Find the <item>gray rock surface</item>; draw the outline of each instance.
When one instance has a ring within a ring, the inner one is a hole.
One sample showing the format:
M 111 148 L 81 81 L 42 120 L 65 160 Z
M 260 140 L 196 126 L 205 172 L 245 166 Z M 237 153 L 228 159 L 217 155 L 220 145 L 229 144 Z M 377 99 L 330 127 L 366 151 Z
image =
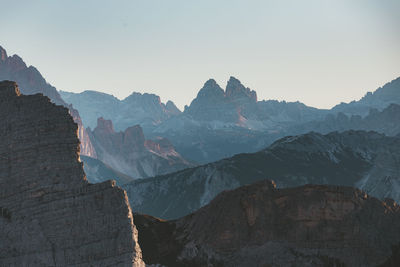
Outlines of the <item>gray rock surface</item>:
M 78 127 L 70 115 L 67 108 L 53 104 L 48 98 L 38 94 L 26 96 L 20 94 L 16 83 L 5 81 L 0 83 L 0 171 L 0 266 L 144 266 L 141 256 L 141 251 L 137 241 L 137 232 L 126 194 L 111 181 L 93 185 L 87 182 L 79 156 L 79 141 L 77 137 Z

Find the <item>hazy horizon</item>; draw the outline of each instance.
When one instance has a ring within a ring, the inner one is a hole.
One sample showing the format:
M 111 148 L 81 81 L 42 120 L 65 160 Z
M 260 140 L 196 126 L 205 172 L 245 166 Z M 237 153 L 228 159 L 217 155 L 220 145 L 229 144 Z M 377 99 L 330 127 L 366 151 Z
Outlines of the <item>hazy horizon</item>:
M 332 1 L 327 0 L 291 1 L 203 1 L 199 3 L 180 1 L 87 1 L 51 2 L 40 0 L 36 1 L 5 1 L 2 5 L 6 10 L 0 19 L 2 25 L 0 45 L 6 49 L 9 55 L 18 54 L 27 64 L 37 67 L 46 80 L 59 90 L 74 92 L 93 90 L 111 94 L 122 100 L 133 92 L 158 94 L 163 102 L 171 100 L 181 109 L 195 98 L 198 91 L 208 79 L 213 78 L 223 89 L 230 76 L 236 77 L 246 86 L 257 92 L 259 101 L 271 99 L 301 102 L 311 107 L 328 108 L 340 103 L 359 99 L 367 93 L 400 76 L 400 2 L 395 0 L 381 1 L 376 0 Z

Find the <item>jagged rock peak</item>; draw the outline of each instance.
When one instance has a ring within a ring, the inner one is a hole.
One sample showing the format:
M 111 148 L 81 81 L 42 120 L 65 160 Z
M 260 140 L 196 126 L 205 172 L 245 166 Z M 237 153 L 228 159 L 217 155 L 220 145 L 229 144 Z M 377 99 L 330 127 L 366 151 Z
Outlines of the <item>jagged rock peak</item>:
M 11 97 L 20 96 L 20 91 L 17 84 L 15 82 L 11 81 L 1 81 L 0 84 L 0 98 L 2 99 L 6 99 Z
M 218 85 L 214 79 L 210 79 L 204 84 L 203 88 L 199 91 L 197 98 L 201 98 L 206 97 L 206 98 L 213 97 L 221 97 L 223 98 L 225 94 L 224 95 L 224 90 Z
M 229 98 L 248 98 L 252 100 L 257 101 L 257 95 L 255 91 L 250 90 L 250 88 L 246 88 L 239 80 L 232 76 L 231 76 L 227 84 L 226 89 L 226 96 Z
M 168 100 L 166 104 L 166 109 L 173 114 L 178 114 L 182 112 L 178 109 L 178 108 L 173 101 Z
M 7 53 L 5 49 L 1 46 L 0 47 L 0 61 L 5 61 L 7 58 Z
M 99 117 L 97 121 L 97 128 L 96 126 L 95 130 L 100 131 L 98 130 L 109 133 L 113 133 L 115 132 L 113 124 L 111 120 L 107 120 L 102 117 Z

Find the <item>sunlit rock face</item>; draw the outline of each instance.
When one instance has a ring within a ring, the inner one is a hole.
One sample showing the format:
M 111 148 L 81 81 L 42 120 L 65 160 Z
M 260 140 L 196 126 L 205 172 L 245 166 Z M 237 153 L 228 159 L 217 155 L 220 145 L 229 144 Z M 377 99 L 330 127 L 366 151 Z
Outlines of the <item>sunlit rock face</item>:
M 28 67 L 19 55 L 7 56 L 6 50 L 0 46 L 0 80 L 11 80 L 18 83 L 21 93 L 28 95 L 40 93 L 50 98 L 52 102 L 61 105 L 68 107 L 73 118 L 78 125 L 78 135 L 81 142 L 81 154 L 96 158 L 96 153 L 94 150 L 90 140 L 83 125 L 78 111 L 64 101 L 61 97 L 56 88 L 49 84 L 35 67 L 31 66 Z
M 78 126 L 71 117 L 67 108 L 53 104 L 48 98 L 39 94 L 26 96 L 20 94 L 16 83 L 5 81 L 0 83 L 0 155 L 0 266 L 143 266 L 140 247 L 137 242 L 137 231 L 134 224 L 131 210 L 125 192 L 110 181 L 98 184 L 88 184 L 79 157 L 79 141 L 77 137 Z
M 400 241 L 400 209 L 397 203 L 390 201 L 380 201 L 359 190 L 348 187 L 315 185 L 310 185 L 287 189 L 276 189 L 274 183 L 267 180 L 249 186 L 245 186 L 232 191 L 226 191 L 217 196 L 211 203 L 192 214 L 175 221 L 163 221 L 149 216 L 134 214 L 139 232 L 139 242 L 142 248 L 144 260 L 148 263 L 157 263 L 172 266 L 377 266 L 393 258 L 392 250 Z
M 124 132 L 115 132 L 112 121 L 99 118 L 97 126 L 93 131 L 88 130 L 91 139 L 97 152 L 97 158 L 117 170 L 135 178 L 145 178 L 173 172 L 179 170 L 193 166 L 193 165 L 185 160 L 175 150 L 171 143 L 167 139 L 150 140 L 146 140 L 142 128 L 138 125 L 127 128 Z

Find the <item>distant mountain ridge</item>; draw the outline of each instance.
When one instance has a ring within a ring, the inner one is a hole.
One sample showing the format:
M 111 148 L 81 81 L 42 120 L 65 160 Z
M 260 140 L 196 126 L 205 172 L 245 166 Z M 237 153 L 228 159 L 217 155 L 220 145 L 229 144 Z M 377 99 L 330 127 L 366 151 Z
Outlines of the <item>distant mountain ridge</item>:
M 299 134 L 314 131 L 321 133 L 328 133 L 334 131 L 359 130 L 364 130 L 368 131 L 372 130 L 378 132 L 383 133 L 389 136 L 394 136 L 400 133 L 400 105 L 396 104 L 391 104 L 381 111 L 375 108 L 369 109 L 369 113 L 363 117 L 360 115 L 347 115 L 341 112 L 334 114 L 328 114 L 324 120 L 309 122 L 289 128 L 286 132 L 289 134 Z
M 68 101 L 75 106 L 85 103 L 83 109 L 87 111 L 92 121 L 97 120 L 97 116 L 106 112 L 111 120 L 116 121 L 124 128 L 135 124 L 128 125 L 127 121 L 136 122 L 141 125 L 148 138 L 164 137 L 171 141 L 175 148 L 183 157 L 199 163 L 208 163 L 243 152 L 255 152 L 267 146 L 283 136 L 300 134 L 315 130 L 325 133 L 352 129 L 373 130 L 389 134 L 396 134 L 398 128 L 389 116 L 390 109 L 384 110 L 391 104 L 400 105 L 400 78 L 394 80 L 373 93 L 369 93 L 359 101 L 354 101 L 348 104 L 343 103 L 330 110 L 323 110 L 309 107 L 299 102 L 290 102 L 270 100 L 258 101 L 256 92 L 244 86 L 238 79 L 231 76 L 224 91 L 213 79 L 208 80 L 200 90 L 189 106 L 185 106 L 184 112 L 179 112 L 172 103 L 171 109 L 176 112 L 166 112 L 165 108 L 169 105 L 163 105 L 156 96 L 152 96 L 154 105 L 146 104 L 146 106 L 156 108 L 145 111 L 143 105 L 144 101 L 129 102 L 130 109 L 135 111 L 123 110 L 118 106 L 120 101 L 111 96 L 97 93 L 97 97 L 83 97 L 89 92 L 78 94 L 72 94 Z M 144 99 L 145 95 L 134 93 L 135 99 Z M 380 118 L 372 114 L 379 113 Z
M 166 175 L 135 181 L 123 186 L 127 191 L 133 209 L 137 212 L 143 213 L 166 219 L 174 219 L 190 213 L 209 203 L 220 192 L 262 180 L 269 179 L 274 180 L 279 188 L 292 187 L 307 184 L 331 184 L 357 187 L 380 199 L 391 198 L 400 202 L 400 170 L 398 166 L 400 159 L 400 137 L 389 137 L 375 132 L 355 131 L 348 131 L 341 133 L 335 132 L 325 135 L 314 132 L 297 136 L 288 136 L 277 141 L 268 148 L 256 153 L 248 154 L 241 154 L 216 162 Z
M 332 108 L 332 111 L 337 112 L 341 112 L 347 115 L 359 115 L 364 116 L 368 114 L 371 108 L 372 109 L 382 110 L 391 104 L 396 104 L 400 105 L 400 77 L 399 77 L 387 83 L 373 92 L 369 92 L 363 97 L 358 101 L 353 101 L 349 103 L 342 103 Z
M 391 104 L 400 105 L 400 77 L 380 88 L 373 93 L 369 93 L 359 101 L 339 105 L 330 110 L 322 110 L 310 107 L 298 102 L 268 100 L 258 101 L 256 92 L 243 85 L 238 79 L 231 76 L 224 91 L 212 78 L 206 82 L 190 105 L 182 112 L 170 101 L 164 104 L 157 95 L 133 93 L 122 101 L 110 95 L 89 90 L 79 94 L 61 92 L 62 97 L 69 103 L 69 108 L 78 124 L 82 154 L 94 157 L 98 156 L 83 125 L 95 129 L 99 116 L 112 120 L 117 131 L 124 130 L 134 125 L 140 125 L 147 139 L 167 138 L 176 150 L 185 159 L 203 164 L 229 157 L 239 153 L 251 153 L 261 150 L 283 136 L 301 134 L 310 131 L 320 131 L 324 133 L 353 129 L 372 130 L 391 135 L 397 134 L 396 116 L 390 114 L 390 109 L 385 110 Z M 35 76 L 34 68 L 18 63 L 22 61 L 18 56 L 8 57 L 4 49 L 1 49 L 2 66 L 0 72 L 11 78 L 18 78 L 23 91 L 25 83 L 34 82 L 34 92 L 44 92 L 52 97 L 53 101 L 63 101 L 54 87 L 46 89 L 45 82 L 41 75 Z M 80 117 L 75 108 L 81 112 Z
M 138 124 L 145 129 L 152 128 L 169 118 L 180 114 L 181 112 L 172 101 L 168 101 L 166 104 L 162 103 L 159 96 L 152 94 L 147 94 L 133 93 L 125 99 L 120 100 L 111 95 L 95 91 L 85 91 L 80 94 L 60 91 L 62 98 L 79 110 L 81 110 L 84 125 L 93 129 L 96 127 L 97 119 L 101 117 L 112 120 L 116 130 L 124 130 L 129 127 Z

